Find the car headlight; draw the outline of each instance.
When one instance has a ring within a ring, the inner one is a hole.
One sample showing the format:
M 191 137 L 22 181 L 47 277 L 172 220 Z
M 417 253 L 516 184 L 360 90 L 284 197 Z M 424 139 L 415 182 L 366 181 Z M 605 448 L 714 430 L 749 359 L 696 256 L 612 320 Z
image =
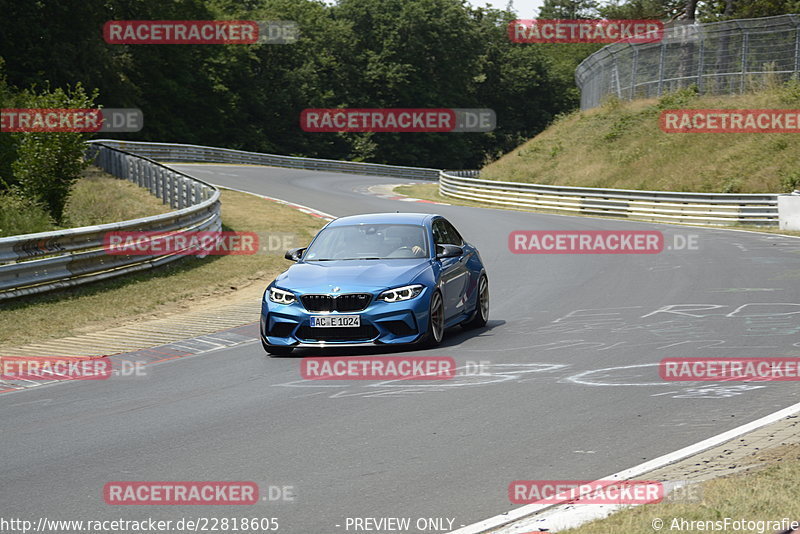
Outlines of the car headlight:
M 293 293 L 274 287 L 269 289 L 269 297 L 271 301 L 280 304 L 290 304 L 296 301 L 296 299 Z
M 381 293 L 377 298 L 386 302 L 395 302 L 409 300 L 419 295 L 424 290 L 424 285 L 416 284 L 387 290 Z

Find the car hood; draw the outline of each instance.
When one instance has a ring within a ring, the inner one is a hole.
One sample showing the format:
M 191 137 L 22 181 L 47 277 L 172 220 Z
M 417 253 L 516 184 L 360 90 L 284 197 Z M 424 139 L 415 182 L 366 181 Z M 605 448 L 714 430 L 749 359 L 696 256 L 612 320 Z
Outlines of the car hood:
M 353 260 L 321 262 L 297 263 L 276 278 L 275 282 L 279 287 L 304 293 L 313 292 L 330 292 L 333 287 L 340 287 L 339 292 L 343 293 L 357 291 L 374 291 L 414 283 L 416 277 L 430 265 L 429 259 L 413 259 L 367 260 Z

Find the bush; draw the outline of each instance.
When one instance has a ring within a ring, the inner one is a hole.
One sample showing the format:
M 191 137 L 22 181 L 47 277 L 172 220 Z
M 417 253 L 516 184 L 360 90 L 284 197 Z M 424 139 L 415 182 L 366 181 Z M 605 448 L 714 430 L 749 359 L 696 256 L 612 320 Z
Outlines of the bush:
M 667 109 L 677 109 L 684 108 L 692 103 L 696 99 L 699 94 L 699 89 L 696 84 L 692 84 L 687 87 L 663 95 L 659 100 L 657 107 L 662 110 Z
M 17 151 L 17 158 L 12 164 L 13 175 L 21 193 L 25 196 L 45 206 L 53 220 L 60 224 L 63 218 L 63 211 L 72 185 L 80 176 L 81 172 L 89 165 L 83 158 L 85 149 L 84 141 L 91 137 L 91 133 L 59 132 L 28 132 L 13 134 L 20 139 Z M 74 89 L 47 91 L 37 95 L 28 90 L 22 94 L 28 108 L 94 108 L 93 101 L 97 94 L 87 95 L 79 83 Z
M 25 197 L 14 191 L 0 192 L 0 237 L 48 231 L 54 229 L 54 222 L 44 207 L 32 200 Z
M 778 97 L 781 103 L 787 105 L 795 105 L 800 104 L 800 82 L 795 75 L 793 77 L 777 89 Z
M 781 180 L 781 185 L 783 189 L 787 192 L 791 192 L 795 190 L 800 189 L 800 171 L 795 170 L 786 175 L 783 176 Z

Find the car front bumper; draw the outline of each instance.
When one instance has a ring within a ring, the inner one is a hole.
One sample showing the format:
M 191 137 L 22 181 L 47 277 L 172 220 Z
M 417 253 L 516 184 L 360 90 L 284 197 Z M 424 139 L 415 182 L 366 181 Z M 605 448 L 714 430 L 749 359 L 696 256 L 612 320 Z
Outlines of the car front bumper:
M 369 305 L 363 310 L 356 312 L 309 312 L 299 300 L 287 305 L 277 304 L 263 297 L 260 327 L 262 340 L 269 345 L 293 347 L 312 346 L 339 346 L 393 344 L 408 344 L 417 341 L 427 330 L 431 290 L 427 287 L 417 297 L 405 301 L 390 303 L 375 299 L 375 294 Z M 345 327 L 323 328 L 309 326 L 311 315 L 360 315 L 360 327 Z

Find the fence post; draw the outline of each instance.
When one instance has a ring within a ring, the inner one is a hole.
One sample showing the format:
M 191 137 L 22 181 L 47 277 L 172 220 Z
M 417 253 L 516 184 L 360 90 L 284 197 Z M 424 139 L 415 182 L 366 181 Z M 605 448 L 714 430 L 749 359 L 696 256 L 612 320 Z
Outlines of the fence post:
M 796 35 L 795 44 L 795 61 L 794 70 L 796 75 L 800 70 L 800 28 L 796 26 L 795 31 Z
M 661 97 L 662 92 L 664 77 L 665 56 L 666 50 L 666 43 L 662 40 L 660 49 L 659 68 L 659 76 L 658 81 L 657 96 Z
M 613 60 L 611 72 L 611 78 L 610 83 L 612 91 L 614 91 L 617 97 L 617 98 L 621 99 L 622 97 L 618 66 L 617 55 L 614 51 L 611 53 Z
M 745 83 L 745 77 L 747 61 L 747 55 L 749 51 L 749 33 L 746 31 L 744 31 L 742 37 L 742 55 L 741 59 L 742 65 L 741 69 L 740 90 L 740 94 L 744 93 Z
M 638 48 L 632 44 L 631 45 L 633 51 L 633 55 L 631 72 L 630 81 L 630 91 L 629 100 L 633 100 L 635 97 L 635 89 L 637 72 L 638 62 Z
M 703 91 L 703 75 L 704 63 L 705 41 L 704 35 L 701 35 L 700 28 L 696 28 L 697 33 L 699 42 L 698 63 L 697 83 L 699 92 L 702 93 Z

